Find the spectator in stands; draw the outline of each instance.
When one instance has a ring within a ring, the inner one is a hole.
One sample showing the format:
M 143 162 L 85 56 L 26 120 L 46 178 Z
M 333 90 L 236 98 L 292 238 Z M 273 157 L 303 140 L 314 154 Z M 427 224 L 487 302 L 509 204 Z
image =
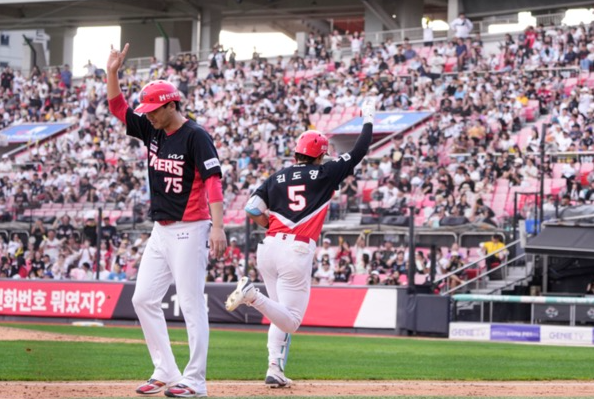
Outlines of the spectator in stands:
M 237 244 L 237 238 L 235 237 L 231 237 L 229 242 L 230 242 L 229 246 L 226 249 L 223 258 L 225 264 L 230 264 L 234 258 L 239 259 L 241 256 L 241 250 Z
M 2 256 L 1 260 L 0 261 L 0 276 L 2 276 L 2 278 L 11 278 L 20 277 L 19 274 L 19 269 L 16 264 L 16 262 L 12 263 L 9 260 L 6 256 Z
M 96 228 L 97 224 L 94 215 L 88 214 L 83 229 L 83 239 L 88 242 L 90 246 L 95 246 L 97 242 L 97 230 Z
M 227 283 L 233 282 L 237 282 L 238 280 L 236 272 L 236 269 L 234 265 L 226 265 L 228 266 L 224 266 L 223 273 L 223 282 L 229 282 Z
M 70 216 L 64 214 L 60 219 L 55 221 L 53 227 L 56 231 L 56 237 L 60 240 L 65 239 L 69 239 L 73 235 L 74 231 L 74 227 L 70 222 Z
M 47 236 L 44 236 L 42 241 L 40 244 L 40 248 L 44 254 L 48 256 L 51 262 L 55 262 L 58 257 L 60 247 L 62 246 L 63 240 L 60 240 L 57 238 L 55 230 L 51 229 L 47 231 Z
M 45 235 L 46 231 L 45 227 L 41 219 L 36 219 L 38 220 L 35 220 L 33 225 L 30 230 L 30 241 L 34 243 L 34 249 L 38 249 Z
M 357 196 L 358 192 L 358 186 L 354 176 L 350 175 L 343 181 L 342 186 L 340 190 L 340 195 L 346 195 L 347 199 L 347 210 L 353 212 L 358 212 L 358 200 Z
M 459 17 L 450 22 L 450 29 L 453 30 L 456 37 L 464 39 L 470 36 L 470 34 L 473 28 L 473 23 L 466 17 L 464 13 L 459 13 Z
M 398 250 L 395 257 L 392 258 L 387 261 L 387 265 L 393 272 L 401 274 L 407 274 L 407 262 L 405 258 L 405 254 L 403 250 Z
M 111 245 L 115 244 L 117 239 L 117 228 L 111 224 L 111 220 L 109 216 L 105 216 L 102 223 L 101 230 L 102 234 L 101 239 L 107 241 Z
M 17 234 L 12 234 L 12 237 L 8 244 L 7 251 L 7 252 L 11 258 L 15 259 L 16 258 L 24 253 L 23 244 L 19 235 Z
M 348 257 L 340 257 L 337 266 L 334 273 L 334 281 L 339 282 L 349 282 L 351 275 L 353 272 L 353 266 L 351 262 Z
M 375 270 L 370 273 L 367 281 L 367 285 L 379 285 L 381 282 L 379 272 L 376 270 Z
M 507 250 L 504 250 L 505 246 L 499 234 L 493 234 L 491 241 L 485 242 L 479 244 L 485 253 L 485 255 L 490 255 L 485 262 L 488 270 L 495 268 L 501 264 L 507 256 Z M 500 276 L 500 273 L 495 274 L 495 273 L 490 276 L 494 279 Z
M 119 264 L 115 263 L 108 277 L 108 280 L 115 281 L 125 281 L 126 279 L 126 273 L 121 270 L 121 266 Z
M 382 210 L 384 212 L 392 208 L 397 200 L 397 195 L 399 190 L 396 187 L 396 182 L 393 180 L 388 180 L 387 185 L 383 186 L 380 186 L 372 192 L 372 197 L 380 202 L 378 209 Z
M 349 243 L 346 240 L 342 240 L 340 244 L 338 254 L 337 252 L 336 258 L 337 260 L 344 259 L 349 263 L 347 264 L 351 264 L 353 263 L 352 254 L 351 248 Z
M 331 265 L 335 262 L 336 257 L 336 253 L 334 249 L 330 247 L 332 241 L 328 238 L 324 238 L 322 243 L 322 247 L 318 248 L 317 255 L 317 261 L 321 264 L 323 256 L 327 256 L 328 260 Z
M 451 252 L 449 260 L 445 268 L 445 273 L 450 273 L 455 272 L 463 267 L 463 264 L 461 260 L 458 252 Z M 463 283 L 463 276 L 464 272 L 460 271 L 451 275 L 448 280 L 448 286 L 452 289 L 457 287 Z
M 383 259 L 383 255 L 381 251 L 376 251 L 373 255 L 373 260 L 372 258 L 370 265 L 369 263 L 369 268 L 371 272 L 375 271 L 379 273 L 384 273 L 387 268 L 387 264 L 386 263 Z
M 345 33 L 351 44 L 351 51 L 354 57 L 357 57 L 361 52 L 363 46 L 364 36 L 364 32 L 355 32 L 351 35 L 348 29 Z
M 314 274 L 314 282 L 320 285 L 331 285 L 334 280 L 334 271 L 331 267 L 330 262 L 327 258 L 321 261 L 321 266 Z

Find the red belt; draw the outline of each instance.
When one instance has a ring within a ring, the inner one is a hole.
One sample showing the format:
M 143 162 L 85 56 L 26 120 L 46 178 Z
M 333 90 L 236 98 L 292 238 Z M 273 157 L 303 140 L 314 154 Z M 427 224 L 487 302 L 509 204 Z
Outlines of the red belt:
M 306 236 L 293 234 L 287 233 L 277 232 L 279 233 L 266 233 L 266 236 L 281 236 L 284 241 L 288 235 L 293 236 L 294 236 L 294 241 L 298 241 L 307 243 L 309 244 L 311 240 L 310 238 Z
M 160 225 L 165 226 L 173 224 L 177 222 L 178 221 L 170 220 L 160 220 L 156 222 L 160 224 Z

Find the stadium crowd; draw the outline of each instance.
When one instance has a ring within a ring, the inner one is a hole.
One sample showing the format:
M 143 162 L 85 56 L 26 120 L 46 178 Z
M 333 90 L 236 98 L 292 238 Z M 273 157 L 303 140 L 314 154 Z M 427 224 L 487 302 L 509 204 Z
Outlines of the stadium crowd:
M 267 177 L 290 160 L 297 135 L 311 127 L 325 131 L 354 116 L 363 98 L 374 96 L 381 111 L 429 110 L 435 113 L 430 121 L 405 136 L 394 136 L 380 155 L 368 157 L 342 187 L 331 207 L 330 218 L 337 218 L 341 209 L 384 215 L 407 215 L 409 205 L 416 205 L 420 213 L 414 216 L 416 224 L 438 228 L 446 217 L 501 227 L 507 215 L 508 192 L 533 187 L 540 174 L 538 156 L 542 123 L 546 126 L 545 141 L 547 151 L 593 151 L 594 104 L 589 75 L 594 63 L 594 25 L 570 27 L 530 27 L 514 37 L 508 34 L 497 51 L 488 53 L 479 34 L 472 34 L 461 14 L 462 24 L 454 40 L 429 42 L 422 45 L 387 40 L 375 48 L 362 34 L 336 31 L 326 37 L 309 34 L 305 53 L 268 60 L 255 53 L 251 61 L 237 61 L 233 52 L 216 45 L 211 52 L 207 76 L 199 78 L 197 56 L 190 54 L 175 56 L 163 64 L 154 58 L 147 73 L 130 66 L 120 72 L 121 87 L 131 107 L 138 105 L 141 87 L 150 79 L 165 79 L 176 85 L 185 98 L 182 105 L 187 115 L 209 128 L 222 161 L 225 204 L 229 210 L 241 210 L 247 197 Z M 67 65 L 48 72 L 36 68 L 27 76 L 5 67 L 0 76 L 0 127 L 33 122 L 72 122 L 69 132 L 41 143 L 29 143 L 27 162 L 18 162 L 5 155 L 0 162 L 0 216 L 4 222 L 16 219 L 28 209 L 63 203 L 62 209 L 102 205 L 114 210 L 146 209 L 149 197 L 146 180 L 146 150 L 134 139 L 125 137 L 123 126 L 108 112 L 104 71 L 89 61 L 85 78 L 77 85 Z M 96 272 L 94 214 L 71 220 L 67 214 L 50 223 L 34 220 L 26 246 L 16 234 L 0 247 L 0 277 L 92 279 Z M 360 246 L 353 250 L 343 241 L 331 256 L 326 240 L 314 267 L 315 283 L 350 282 L 354 275 L 366 275 L 370 283 L 400 284 L 409 264 L 406 248 L 393 249 L 390 242 L 372 252 Z M 590 164 L 573 161 L 561 165 L 548 155 L 545 167 L 552 186 L 545 208 L 563 207 L 594 199 L 594 174 Z M 112 280 L 133 279 L 147 238 L 145 234 L 133 241 L 117 230 L 108 216 L 101 249 L 100 278 Z M 251 255 L 246 263 L 235 239 L 222 259 L 213 261 L 208 279 L 214 281 L 234 281 L 246 271 L 257 281 L 256 261 Z M 470 254 L 451 247 L 438 255 L 439 274 L 465 263 Z M 428 274 L 426 254 L 420 251 L 415 262 L 418 272 Z M 572 72 L 575 77 L 565 78 L 557 68 Z M 360 190 L 370 182 L 375 182 L 367 195 Z M 331 146 L 329 157 L 338 155 Z M 525 121 L 538 121 L 529 127 Z

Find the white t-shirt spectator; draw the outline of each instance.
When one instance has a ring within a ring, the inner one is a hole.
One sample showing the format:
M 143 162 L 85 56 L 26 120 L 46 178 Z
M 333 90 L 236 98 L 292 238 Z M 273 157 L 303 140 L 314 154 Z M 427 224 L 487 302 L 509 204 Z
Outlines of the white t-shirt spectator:
M 321 265 L 315 273 L 314 276 L 319 281 L 319 285 L 331 285 L 334 280 L 334 272 L 330 266 L 328 265 Z
M 361 37 L 358 37 L 352 36 L 350 40 L 351 40 L 351 49 L 353 54 L 357 54 L 361 52 L 361 49 L 363 42 Z
M 55 237 L 54 237 L 53 241 L 48 238 L 46 238 L 42 241 L 41 246 L 43 248 L 44 254 L 48 255 L 49 256 L 51 261 L 54 262 L 57 260 L 60 248 L 62 244 L 61 240 L 60 240 Z
M 455 36 L 461 38 L 468 38 L 473 28 L 473 24 L 470 20 L 466 18 L 461 18 L 459 17 L 455 19 L 450 23 L 450 28 L 455 32 Z
M 396 187 L 390 188 L 390 187 L 386 185 L 378 188 L 378 192 L 379 192 L 383 195 L 382 200 L 382 205 L 384 208 L 388 208 L 392 207 L 395 203 L 397 199 L 398 194 L 398 190 Z

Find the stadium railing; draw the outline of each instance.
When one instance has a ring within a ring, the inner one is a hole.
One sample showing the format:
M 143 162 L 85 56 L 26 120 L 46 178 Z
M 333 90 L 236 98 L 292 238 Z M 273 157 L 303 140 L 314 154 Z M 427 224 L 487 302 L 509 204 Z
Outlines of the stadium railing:
M 411 44 L 423 43 L 423 32 L 424 28 L 420 27 L 382 31 L 366 33 L 365 40 L 371 42 L 376 45 L 389 39 L 398 42 L 404 41 L 404 38 L 409 38 Z M 499 18 L 495 17 L 480 21 L 473 21 L 473 29 L 472 34 L 481 33 L 483 40 L 491 38 L 498 40 L 504 37 L 505 33 L 489 33 L 488 34 L 489 26 L 495 24 L 517 24 L 518 20 L 517 16 L 511 18 L 507 17 Z M 535 26 L 542 24 L 546 27 L 554 26 L 557 27 L 562 25 L 562 21 L 565 16 L 564 12 L 555 14 L 539 15 L 533 16 L 536 20 Z M 433 42 L 447 41 L 450 31 L 437 31 L 433 31 L 434 38 Z M 518 33 L 522 31 L 511 31 L 506 33 Z
M 489 322 L 492 322 L 493 316 L 493 303 L 497 302 L 502 303 L 515 303 L 530 304 L 531 312 L 530 323 L 535 325 L 535 305 L 570 305 L 570 318 L 569 322 L 572 327 L 576 324 L 576 306 L 581 305 L 594 305 L 594 298 L 550 296 L 525 296 L 503 295 L 488 295 L 466 294 L 459 294 L 451 296 L 454 303 L 461 302 L 479 302 L 481 305 L 481 317 L 480 321 L 484 322 L 484 303 L 490 303 Z
M 471 262 L 456 270 L 445 274 L 434 281 L 437 287 L 442 283 L 446 284 L 445 289 L 442 293 L 442 295 L 449 295 L 454 294 L 460 290 L 469 288 L 471 284 L 475 284 L 476 289 L 480 289 L 480 284 L 484 279 L 500 269 L 504 280 L 506 279 L 508 266 L 517 262 L 525 258 L 525 254 L 523 253 L 512 258 L 508 258 L 499 265 L 489 270 L 483 266 L 483 262 L 492 256 L 501 253 L 511 252 L 514 247 L 522 241 L 519 239 L 508 244 L 504 247 L 492 253 L 488 254 L 473 262 Z M 466 272 L 471 270 L 478 270 L 475 276 L 465 281 L 455 288 L 451 288 L 447 285 L 450 277 L 461 272 Z M 526 278 L 528 276 L 523 276 L 522 279 Z M 513 283 L 508 284 L 512 285 Z

